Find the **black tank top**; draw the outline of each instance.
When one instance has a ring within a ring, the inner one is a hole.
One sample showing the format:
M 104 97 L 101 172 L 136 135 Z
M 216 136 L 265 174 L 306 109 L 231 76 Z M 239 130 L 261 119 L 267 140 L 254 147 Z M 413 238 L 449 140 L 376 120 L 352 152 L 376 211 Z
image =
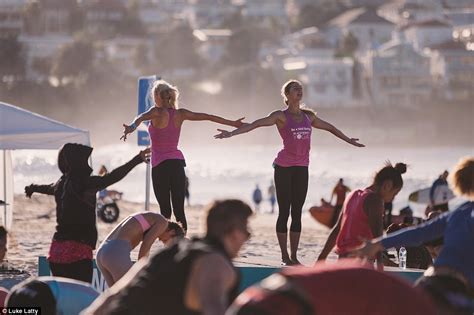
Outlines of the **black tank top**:
M 173 246 L 158 253 L 150 259 L 146 266 L 142 269 L 126 288 L 121 291 L 110 305 L 110 309 L 107 310 L 107 314 L 141 314 L 146 315 L 151 314 L 178 315 L 197 315 L 201 313 L 188 309 L 185 305 L 185 291 L 193 262 L 199 257 L 205 254 L 218 252 L 223 254 L 228 260 L 232 264 L 231 260 L 225 251 L 221 243 L 215 240 L 207 239 L 195 239 L 191 240 L 183 240 Z M 237 297 L 240 280 L 239 278 L 235 286 L 229 293 L 227 302 L 231 303 Z

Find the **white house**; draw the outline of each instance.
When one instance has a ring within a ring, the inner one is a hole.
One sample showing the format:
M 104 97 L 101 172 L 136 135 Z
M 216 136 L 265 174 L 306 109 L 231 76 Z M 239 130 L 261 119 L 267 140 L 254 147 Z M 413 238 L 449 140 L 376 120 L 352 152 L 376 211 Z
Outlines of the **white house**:
M 233 5 L 231 0 L 189 0 L 189 4 L 187 8 L 189 23 L 194 28 L 209 28 L 220 27 L 225 18 L 226 18 L 237 12 L 240 7 Z
M 443 19 L 443 4 L 441 0 L 392 0 L 385 3 L 378 8 L 378 13 L 388 20 L 398 25 L 403 25 L 410 22 L 434 19 Z
M 198 51 L 201 56 L 210 62 L 215 63 L 219 61 L 223 56 L 226 50 L 227 45 L 229 41 L 230 36 L 232 35 L 232 31 L 228 29 L 195 29 L 192 34 L 197 38 L 199 42 L 199 46 Z
M 330 107 L 353 106 L 355 103 L 353 99 L 353 78 L 352 74 L 353 68 L 353 60 L 346 58 L 344 59 L 332 59 L 312 60 L 307 62 L 305 74 L 301 77 L 305 85 L 305 95 L 309 105 L 313 106 Z
M 351 33 L 358 39 L 358 47 L 357 51 L 361 54 L 366 51 L 382 44 L 390 40 L 392 32 L 396 27 L 393 23 L 378 15 L 374 9 L 366 8 L 355 8 L 347 11 L 329 21 L 326 26 L 324 31 L 327 35 L 329 41 L 334 45 L 341 41 L 346 34 Z
M 430 58 L 415 50 L 412 44 L 399 37 L 403 36 L 396 36 L 393 40 L 383 45 L 377 50 L 369 52 L 364 60 L 367 93 L 375 106 L 387 106 L 410 105 L 418 104 L 426 102 L 430 98 L 432 91 L 432 79 L 430 71 Z
M 292 60 L 296 60 L 304 62 L 310 62 L 311 60 L 332 59 L 334 56 L 335 49 L 326 38 L 324 34 L 315 27 L 309 27 L 281 37 L 279 46 L 274 46 L 262 45 L 259 52 L 259 57 L 261 62 L 261 66 L 265 68 L 273 68 L 279 71 L 280 69 L 285 67 L 285 63 L 293 64 Z
M 58 53 L 60 48 L 65 45 L 73 42 L 73 37 L 68 35 L 55 35 L 37 36 L 33 36 L 21 35 L 18 39 L 21 44 L 26 48 L 26 57 L 27 71 L 26 76 L 30 79 L 38 79 L 42 77 L 34 70 L 33 64 L 38 60 L 51 60 L 54 55 Z
M 0 36 L 3 37 L 9 36 L 11 35 L 16 36 L 20 34 L 23 28 L 23 21 L 22 12 L 26 3 L 26 0 L 0 0 Z
M 441 96 L 449 100 L 456 101 L 472 101 L 474 98 L 474 92 L 472 87 L 474 86 L 474 50 L 468 50 L 465 43 L 458 41 L 456 42 L 451 40 L 447 42 L 425 48 L 425 52 L 431 56 L 431 72 L 434 78 L 437 90 Z
M 413 22 L 401 27 L 400 31 L 404 32 L 404 35 L 407 41 L 413 44 L 415 48 L 421 50 L 425 47 L 442 43 L 452 39 L 452 28 L 451 24 L 446 21 L 440 20 L 425 20 L 427 21 Z
M 240 0 L 242 9 L 242 15 L 253 20 L 259 22 L 260 25 L 272 28 L 273 26 L 277 26 L 284 29 L 289 29 L 289 21 L 287 12 L 286 8 L 287 0 L 270 0 L 272 1 L 264 0 Z

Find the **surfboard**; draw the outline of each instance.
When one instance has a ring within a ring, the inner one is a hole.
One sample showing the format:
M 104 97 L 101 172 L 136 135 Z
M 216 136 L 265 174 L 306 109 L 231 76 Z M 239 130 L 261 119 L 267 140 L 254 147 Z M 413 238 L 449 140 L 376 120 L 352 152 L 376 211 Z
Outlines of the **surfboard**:
M 309 209 L 309 211 L 312 217 L 319 223 L 329 228 L 331 228 L 334 226 L 332 225 L 334 212 L 335 211 L 334 207 L 330 205 L 323 205 L 321 206 L 314 206 Z
M 435 189 L 434 196 L 434 205 L 437 205 L 446 203 L 451 199 L 455 198 L 455 196 L 451 189 L 447 186 L 439 186 Z M 431 204 L 430 197 L 430 188 L 426 188 L 414 192 L 410 194 L 408 199 L 410 201 L 422 204 Z

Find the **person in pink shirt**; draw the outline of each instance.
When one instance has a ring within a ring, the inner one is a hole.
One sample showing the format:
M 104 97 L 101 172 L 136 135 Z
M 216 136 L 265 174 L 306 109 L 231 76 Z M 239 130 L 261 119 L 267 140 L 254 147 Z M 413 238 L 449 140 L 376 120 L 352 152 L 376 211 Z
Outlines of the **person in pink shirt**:
M 128 134 L 132 133 L 143 121 L 150 121 L 148 127 L 151 143 L 151 151 L 152 177 L 154 193 L 160 206 L 161 215 L 170 220 L 172 211 L 178 222 L 187 230 L 187 223 L 184 211 L 185 191 L 185 159 L 183 153 L 178 149 L 181 127 L 185 120 L 196 121 L 209 121 L 235 127 L 241 127 L 243 118 L 234 121 L 205 113 L 198 113 L 182 108 L 178 108 L 178 102 L 179 90 L 164 80 L 158 80 L 153 83 L 152 93 L 155 106 L 135 118 L 130 125 L 123 124 L 124 130 L 121 139 L 126 140 Z
M 287 108 L 270 113 L 267 117 L 262 118 L 231 131 L 217 129 L 221 132 L 214 137 L 218 139 L 227 138 L 248 132 L 260 127 L 276 125 L 283 142 L 283 148 L 278 154 L 273 164 L 274 168 L 274 177 L 279 213 L 276 226 L 276 231 L 282 258 L 282 265 L 288 265 L 299 264 L 297 253 L 301 231 L 301 214 L 308 187 L 308 170 L 312 128 L 325 130 L 348 143 L 358 147 L 364 147 L 357 139 L 348 137 L 334 126 L 318 117 L 315 112 L 305 108 L 301 102 L 303 95 L 303 86 L 298 80 L 290 80 L 284 84 L 281 90 L 281 94 Z M 290 245 L 291 257 L 287 252 L 287 224 L 290 213 L 292 218 L 290 229 Z
M 336 253 L 341 257 L 346 257 L 353 249 L 362 245 L 364 240 L 369 240 L 382 235 L 383 231 L 383 224 L 384 202 L 391 202 L 403 186 L 402 174 L 406 173 L 406 165 L 402 163 L 398 163 L 394 166 L 387 162 L 387 165 L 377 172 L 373 181 L 372 185 L 364 189 L 358 189 L 349 194 L 344 203 L 342 211 L 335 226 L 330 233 L 325 245 L 317 260 L 325 260 L 332 249 L 336 246 Z M 382 256 L 380 252 L 377 257 L 377 261 L 379 268 L 383 268 Z

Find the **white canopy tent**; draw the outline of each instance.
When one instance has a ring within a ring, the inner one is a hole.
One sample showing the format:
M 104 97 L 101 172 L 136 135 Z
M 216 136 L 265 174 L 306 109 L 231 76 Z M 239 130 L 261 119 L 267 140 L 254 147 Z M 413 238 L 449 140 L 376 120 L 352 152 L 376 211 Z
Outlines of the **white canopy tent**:
M 7 227 L 7 229 L 11 227 L 13 210 L 14 206 L 13 201 L 13 176 L 10 150 L 27 149 L 59 149 L 64 143 L 78 143 L 86 145 L 90 145 L 90 137 L 88 131 L 79 129 L 12 105 L 6 103 L 0 102 L 0 151 L 0 175 L 0 200 L 4 200 L 6 204 L 0 206 L 0 216 L 2 220 L 0 223 Z

